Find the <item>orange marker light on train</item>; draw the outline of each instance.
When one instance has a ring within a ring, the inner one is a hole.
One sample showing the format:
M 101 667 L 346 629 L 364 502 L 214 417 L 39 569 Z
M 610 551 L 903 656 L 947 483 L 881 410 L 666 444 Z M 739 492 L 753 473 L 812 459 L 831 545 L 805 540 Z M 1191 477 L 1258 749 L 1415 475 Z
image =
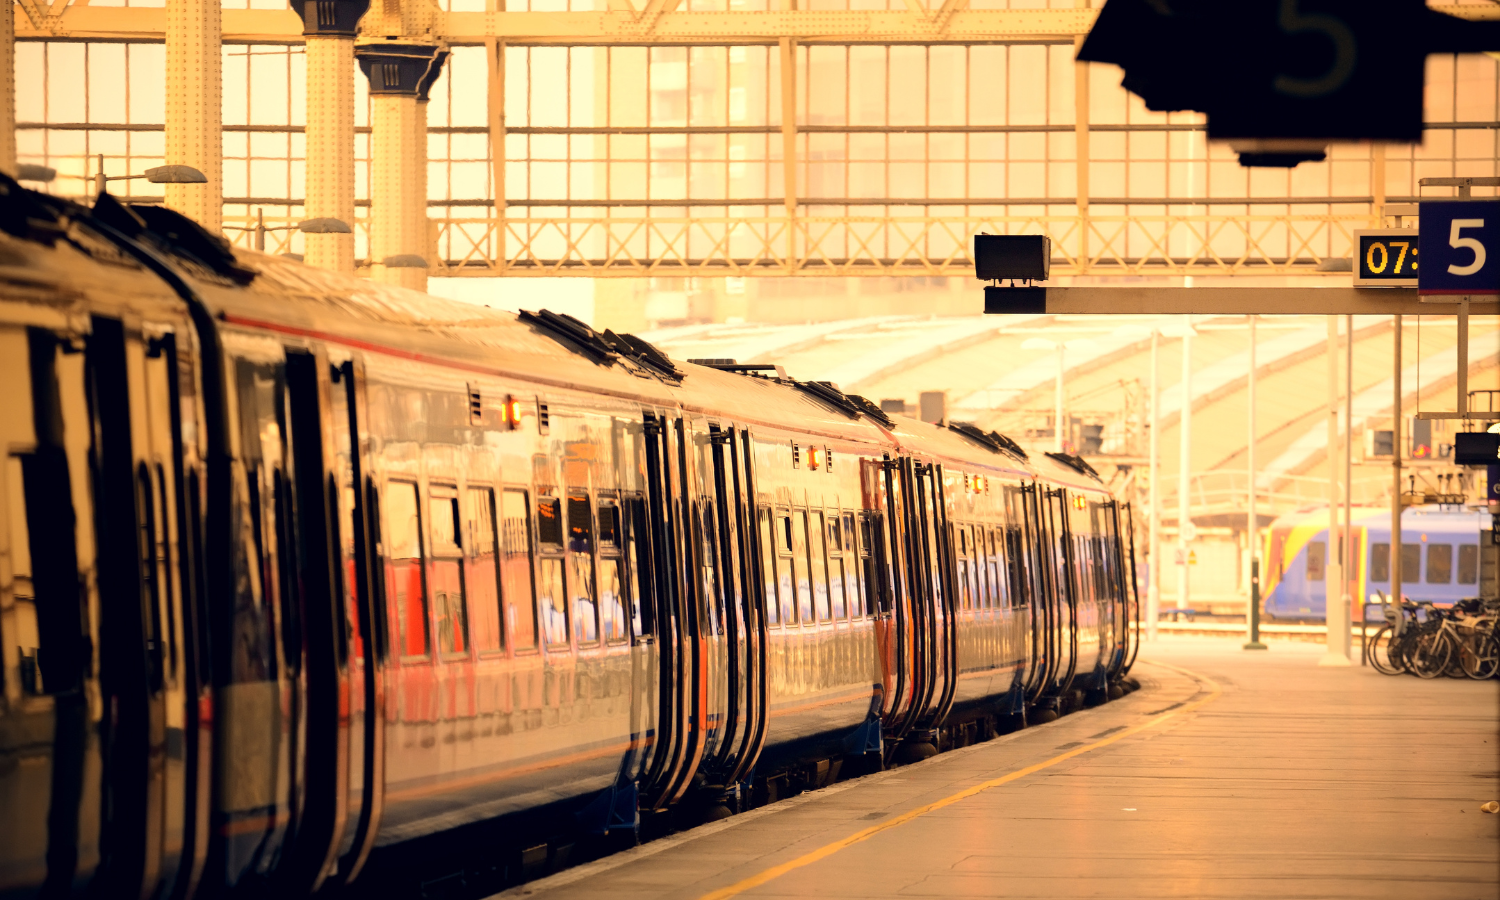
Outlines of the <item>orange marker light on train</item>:
M 509 396 L 506 400 L 504 408 L 506 425 L 511 429 L 519 428 L 522 416 L 521 403 L 519 399 L 513 396 Z
M 1085 497 L 1081 495 L 1075 495 L 1073 498 L 1073 504 L 1076 509 L 1081 510 L 1086 509 L 1087 501 Z
M 810 469 L 815 470 L 819 468 L 822 460 L 822 450 L 818 447 L 814 446 L 808 448 L 808 465 Z

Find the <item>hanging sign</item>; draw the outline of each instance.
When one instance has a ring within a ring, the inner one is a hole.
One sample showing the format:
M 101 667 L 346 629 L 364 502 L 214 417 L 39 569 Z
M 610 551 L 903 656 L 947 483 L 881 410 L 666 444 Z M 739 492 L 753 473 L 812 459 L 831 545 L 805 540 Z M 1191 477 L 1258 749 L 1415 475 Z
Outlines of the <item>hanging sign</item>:
M 1419 205 L 1419 232 L 1424 237 L 1418 288 L 1421 295 L 1500 295 L 1500 200 L 1450 200 L 1446 201 L 1422 201 Z

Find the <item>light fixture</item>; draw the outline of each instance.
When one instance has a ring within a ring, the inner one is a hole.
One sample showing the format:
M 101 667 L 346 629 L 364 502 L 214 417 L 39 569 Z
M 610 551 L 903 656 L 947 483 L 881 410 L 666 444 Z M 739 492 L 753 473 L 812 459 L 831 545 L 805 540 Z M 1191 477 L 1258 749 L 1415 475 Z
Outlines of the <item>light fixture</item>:
M 522 418 L 522 412 L 521 401 L 513 395 L 507 397 L 504 406 L 504 417 L 507 427 L 511 430 L 515 430 L 519 429 Z
M 22 163 L 17 166 L 16 180 L 48 183 L 54 180 L 57 174 L 54 168 L 36 164 Z
M 144 179 L 153 184 L 200 184 L 207 183 L 207 179 L 203 172 L 191 166 L 179 164 L 170 164 L 147 169 L 144 173 L 135 175 L 107 176 L 104 172 L 104 156 L 100 153 L 97 157 L 97 165 L 94 181 L 96 194 L 104 194 L 107 190 L 107 182 L 114 181 Z

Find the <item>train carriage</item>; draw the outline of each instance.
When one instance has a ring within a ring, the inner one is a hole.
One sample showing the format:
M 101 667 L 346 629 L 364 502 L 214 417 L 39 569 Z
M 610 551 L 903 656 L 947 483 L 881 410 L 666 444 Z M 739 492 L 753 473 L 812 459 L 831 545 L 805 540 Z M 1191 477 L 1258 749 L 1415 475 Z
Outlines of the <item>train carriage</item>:
M 677 364 L 646 343 L 545 312 L 519 316 L 430 298 L 258 254 L 237 252 L 170 211 L 101 199 L 91 211 L 0 181 L 0 365 L 5 366 L 6 477 L 0 488 L 0 644 L 4 649 L 0 791 L 10 815 L 0 836 L 0 893 L 295 894 L 405 875 L 405 863 L 463 869 L 473 846 L 502 847 L 499 879 L 527 872 L 570 834 L 632 835 L 701 820 L 832 780 L 845 763 L 861 769 L 914 758 L 1117 692 L 1131 661 L 1137 613 L 1127 515 L 1081 459 L 1030 457 L 1001 435 L 886 416 L 864 399 L 753 367 Z

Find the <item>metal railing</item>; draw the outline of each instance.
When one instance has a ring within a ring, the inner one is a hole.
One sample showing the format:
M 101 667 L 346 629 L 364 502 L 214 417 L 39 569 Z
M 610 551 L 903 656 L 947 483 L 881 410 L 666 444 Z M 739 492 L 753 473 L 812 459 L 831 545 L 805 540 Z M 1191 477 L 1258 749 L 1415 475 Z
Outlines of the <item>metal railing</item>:
M 1047 234 L 1053 239 L 1053 275 L 1314 274 L 1323 260 L 1350 256 L 1353 230 L 1379 224 L 1371 215 L 1239 215 L 1029 216 L 698 216 L 435 218 L 434 275 L 779 277 L 794 276 L 941 276 L 973 274 L 970 250 L 974 234 Z
M 792 217 L 669 216 L 530 218 L 430 218 L 430 274 L 441 276 L 690 276 L 694 277 L 797 276 L 971 276 L 970 249 L 974 233 L 1047 234 L 1053 239 L 1053 275 L 1315 274 L 1322 260 L 1349 256 L 1353 230 L 1379 223 L 1368 215 L 1285 215 L 1199 216 L 1044 216 Z M 253 247 L 256 217 L 226 215 L 223 226 L 236 246 Z M 266 252 L 296 252 L 301 246 L 297 231 L 285 228 L 267 234 Z M 356 256 L 364 266 L 368 243 L 368 217 L 355 220 Z M 267 226 L 296 224 L 290 217 L 266 216 Z

